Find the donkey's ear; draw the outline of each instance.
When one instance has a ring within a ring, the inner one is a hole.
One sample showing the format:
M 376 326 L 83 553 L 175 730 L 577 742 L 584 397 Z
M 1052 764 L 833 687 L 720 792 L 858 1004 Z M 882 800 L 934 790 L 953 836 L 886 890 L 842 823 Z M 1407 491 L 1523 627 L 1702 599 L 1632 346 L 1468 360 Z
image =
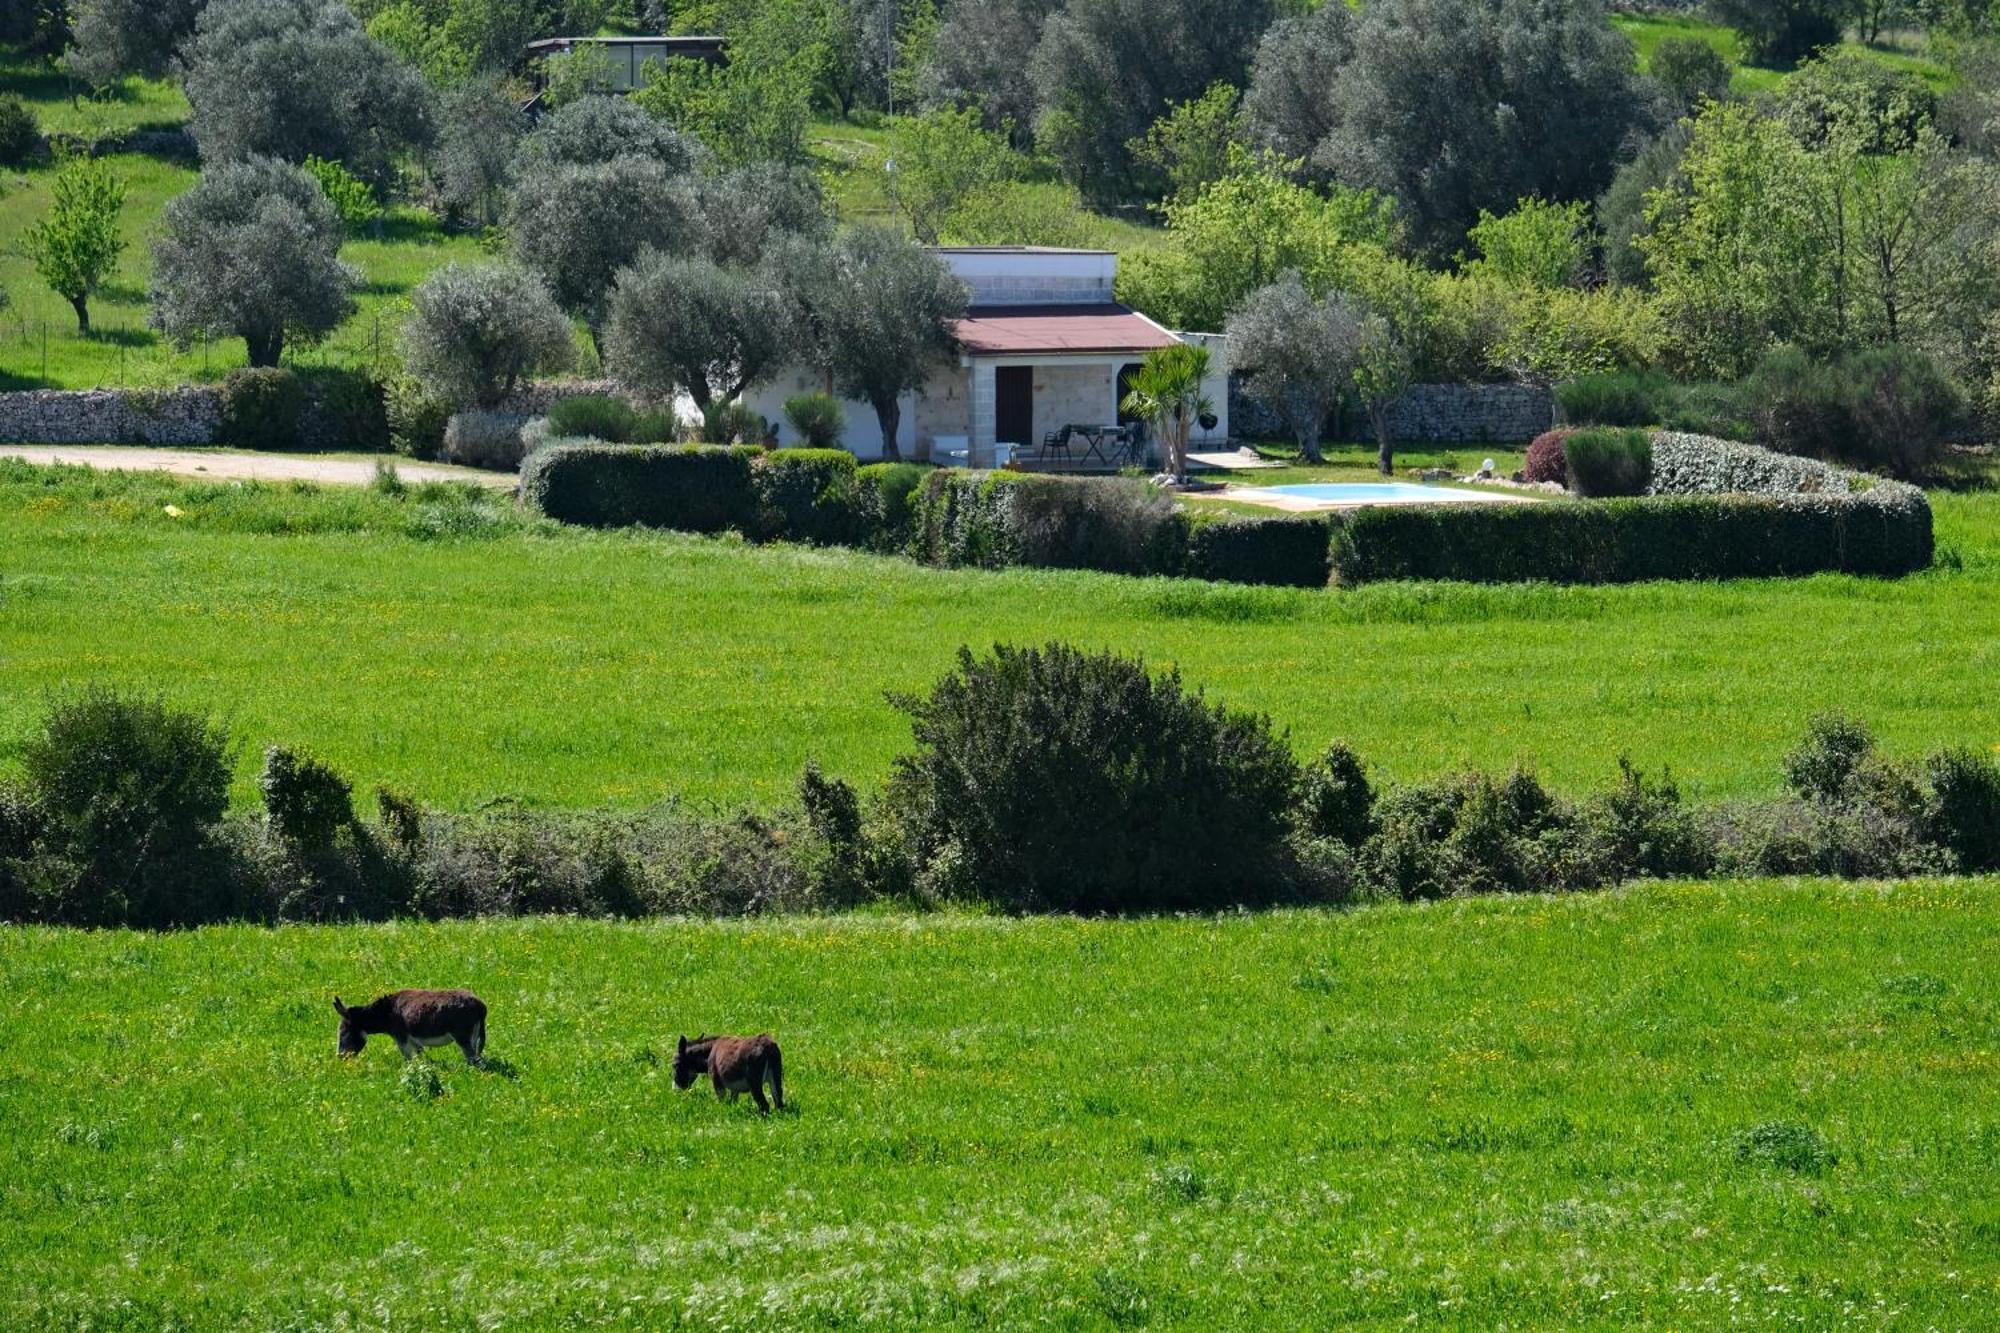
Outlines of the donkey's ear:
M 688 1046 L 688 1042 L 685 1036 L 681 1035 L 678 1040 L 678 1051 L 683 1054 Z
M 347 1012 L 346 1008 L 338 996 L 334 996 L 332 1002 L 333 1007 L 337 1014 L 345 1017 Z

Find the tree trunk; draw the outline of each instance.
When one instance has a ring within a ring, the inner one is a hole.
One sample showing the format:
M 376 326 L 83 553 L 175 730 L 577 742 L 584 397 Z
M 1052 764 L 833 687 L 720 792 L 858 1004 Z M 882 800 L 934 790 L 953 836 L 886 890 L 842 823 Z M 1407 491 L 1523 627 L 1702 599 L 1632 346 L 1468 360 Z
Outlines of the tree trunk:
M 882 457 L 884 461 L 902 462 L 897 440 L 900 424 L 900 404 L 894 395 L 884 398 L 879 397 L 871 399 L 877 418 L 882 437 Z
M 280 329 L 245 332 L 245 338 L 249 364 L 254 367 L 274 367 L 278 365 L 282 354 L 284 331 Z
M 1377 438 L 1378 448 L 1377 464 L 1379 473 L 1385 476 L 1393 475 L 1394 449 L 1389 430 L 1386 408 L 1370 405 L 1369 414 Z
M 70 298 L 73 307 L 77 318 L 79 335 L 88 336 L 91 330 L 88 306 L 88 294 L 80 294 Z

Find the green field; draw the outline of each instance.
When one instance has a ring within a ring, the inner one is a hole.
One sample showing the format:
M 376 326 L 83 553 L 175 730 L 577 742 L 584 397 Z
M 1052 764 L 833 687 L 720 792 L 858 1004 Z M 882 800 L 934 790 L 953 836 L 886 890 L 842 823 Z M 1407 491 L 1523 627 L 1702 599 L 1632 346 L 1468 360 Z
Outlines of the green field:
M 1641 70 L 1647 69 L 1654 49 L 1668 38 L 1691 38 L 1708 43 L 1735 66 L 1730 88 L 1737 94 L 1774 93 L 1785 81 L 1790 71 L 1747 64 L 1741 37 L 1731 28 L 1681 14 L 1613 14 L 1610 21 L 1632 41 L 1638 53 Z M 1915 73 L 1934 87 L 1943 88 L 1950 83 L 1950 72 L 1937 61 L 1916 52 L 1884 43 L 1868 45 L 1850 41 L 1847 45 L 1893 67 Z M 1920 46 L 1921 37 L 1912 37 L 1912 46 Z
M 621 926 L 552 921 L 139 934 L 0 929 L 0 979 L 16 1008 L 0 1030 L 1 1324 L 33 1328 L 1118 1326 L 1299 1328 L 1349 1321 L 1441 1327 L 1652 1326 L 1973 1327 L 2000 1301 L 2000 1109 L 1995 1106 L 2000 881 L 1880 885 L 1776 883 L 1646 887 L 1605 895 L 1129 923 L 936 917 Z M 438 1053 L 412 1077 L 379 1038 L 354 1063 L 336 1061 L 330 999 L 416 982 L 471 985 L 489 1001 L 491 1073 Z M 670 1087 L 675 1033 L 694 1028 L 776 1032 L 796 1112 L 771 1118 Z
M 2000 494 L 1936 495 L 1946 566 L 1896 583 L 1848 578 L 1590 588 L 1382 585 L 1351 591 L 1286 590 L 1048 571 L 936 571 L 894 558 L 658 534 L 597 534 L 522 521 L 502 498 L 446 504 L 429 488 L 395 499 L 363 491 L 272 489 L 0 464 L 0 772 L 55 691 L 98 681 L 216 709 L 250 748 L 239 774 L 239 799 L 254 802 L 255 757 L 267 743 L 306 743 L 362 782 L 388 781 L 431 803 L 461 809 L 510 795 L 538 804 L 636 806 L 672 796 L 771 805 L 786 798 L 806 758 L 868 784 L 909 741 L 883 691 L 923 687 L 945 672 L 959 646 L 1061 640 L 1140 653 L 1230 703 L 1271 713 L 1304 752 L 1344 736 L 1394 778 L 1421 778 L 1466 760 L 1499 767 L 1523 759 L 1558 789 L 1576 793 L 1608 783 L 1621 752 L 1650 770 L 1667 764 L 1695 797 L 1775 793 L 1779 759 L 1814 711 L 1839 707 L 1870 721 L 1893 751 L 2000 744 L 1991 686 L 2000 663 Z

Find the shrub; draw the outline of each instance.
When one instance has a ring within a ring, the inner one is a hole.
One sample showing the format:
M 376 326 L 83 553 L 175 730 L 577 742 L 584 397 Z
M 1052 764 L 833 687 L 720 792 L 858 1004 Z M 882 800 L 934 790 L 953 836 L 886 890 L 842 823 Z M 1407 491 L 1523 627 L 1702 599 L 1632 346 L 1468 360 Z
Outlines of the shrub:
M 642 444 L 672 443 L 679 431 L 672 409 L 640 411 L 622 399 L 608 395 L 592 394 L 561 399 L 552 405 L 547 414 L 551 434 L 562 437 L 590 438 L 613 443 Z
M 701 435 L 702 443 L 722 445 L 735 444 L 760 444 L 770 435 L 770 424 L 753 409 L 744 404 L 716 402 L 703 409 Z
M 522 503 L 556 520 L 597 527 L 647 526 L 702 533 L 755 530 L 759 507 L 750 465 L 757 449 L 692 446 L 618 446 L 579 441 L 550 444 L 528 459 L 521 472 Z
M 765 540 L 789 540 L 821 545 L 854 544 L 863 539 L 867 519 L 856 477 L 857 467 L 853 454 L 838 449 L 789 449 L 773 451 L 755 460 L 752 469 L 759 513 L 754 535 Z
M 399 453 L 418 459 L 436 459 L 443 450 L 445 433 L 452 414 L 450 407 L 431 396 L 415 378 L 405 373 L 390 378 L 385 387 L 385 408 L 391 445 Z
M 870 534 L 867 543 L 871 549 L 898 552 L 907 550 L 913 541 L 919 494 L 933 469 L 929 465 L 914 463 L 875 463 L 857 469 L 857 480 Z
M 1685 804 L 1670 774 L 1653 783 L 1624 757 L 1619 758 L 1619 786 L 1586 805 L 1579 815 L 1594 841 L 1593 855 L 1607 881 L 1641 876 L 1657 878 L 1704 875 L 1715 861 L 1713 844 Z
M 918 750 L 896 761 L 888 803 L 904 823 L 921 882 L 978 893 L 1007 910 L 1150 911 L 1204 908 L 1268 898 L 1299 771 L 1287 747 L 1263 717 L 1228 711 L 1184 690 L 1176 674 L 1152 677 L 1140 660 L 1053 644 L 1041 649 L 998 648 L 986 659 L 961 648 L 957 668 L 923 697 L 899 696 L 895 704 L 911 717 Z
M 328 765 L 310 755 L 275 745 L 267 749 L 259 785 L 270 830 L 284 841 L 304 850 L 331 849 L 341 832 L 354 824 L 350 784 Z
M 784 415 L 806 446 L 812 448 L 838 448 L 846 425 L 843 409 L 837 400 L 825 393 L 813 393 L 789 397 L 784 404 Z
M 160 926 L 219 919 L 234 910 L 235 898 L 230 878 L 213 870 L 208 832 L 226 808 L 231 766 L 227 733 L 201 714 L 172 709 L 161 701 L 94 690 L 52 707 L 41 730 L 22 749 L 23 768 L 42 824 L 27 886 L 38 916 L 71 924 Z
M 242 448 L 277 450 L 297 449 L 301 443 L 300 428 L 305 406 L 305 388 L 293 371 L 277 367 L 233 369 L 225 378 L 221 390 L 223 440 Z
M 1581 376 L 1557 386 L 1555 395 L 1565 420 L 1576 425 L 1635 427 L 1660 424 L 1668 412 L 1674 397 L 1672 382 L 1661 372 L 1633 370 Z
M 1525 456 L 1522 477 L 1524 481 L 1537 484 L 1553 482 L 1559 485 L 1567 485 L 1567 473 L 1564 457 L 1565 443 L 1572 431 L 1557 429 L 1542 434 L 1531 442 Z
M 17 96 L 0 97 L 0 164 L 16 167 L 24 166 L 39 156 L 42 150 L 40 127 L 32 110 Z
M 1165 492 L 1134 478 L 1078 478 L 1008 473 L 981 474 L 943 468 L 929 477 L 919 500 L 913 551 L 929 563 L 952 566 L 1002 567 L 1012 565 L 1092 569 L 1132 574 L 1178 573 L 1186 561 L 1187 524 Z
M 1276 517 L 1196 522 L 1188 532 L 1185 573 L 1188 577 L 1237 583 L 1304 587 L 1325 587 L 1329 576 L 1330 525 L 1323 519 Z
M 1375 803 L 1378 832 L 1362 847 L 1357 866 L 1364 882 L 1373 892 L 1407 901 L 1486 893 L 1541 891 L 1587 887 L 1603 882 L 1604 872 L 1574 814 L 1544 790 L 1531 775 L 1518 770 L 1500 781 L 1477 771 L 1391 791 Z
M 300 425 L 301 441 L 309 447 L 330 450 L 374 452 L 391 448 L 392 436 L 387 404 L 388 388 L 382 381 L 364 372 L 326 367 L 317 367 L 297 372 L 305 390 L 305 406 Z
M 1964 749 L 1950 749 L 1933 754 L 1926 762 L 1926 776 L 1932 792 L 1932 839 L 1951 852 L 1960 872 L 1981 873 L 2000 870 L 2000 764 L 1989 756 Z
M 1825 712 L 1809 719 L 1806 736 L 1784 758 L 1783 765 L 1789 789 L 1801 799 L 1835 805 L 1849 798 L 1865 766 L 1874 756 L 1875 744 L 1871 733 L 1863 724 L 1839 714 Z
M 1922 477 L 1935 467 L 1946 439 L 1965 423 L 1966 395 L 1932 357 L 1917 349 L 1899 346 L 1862 350 L 1828 363 L 1817 361 L 1795 347 L 1773 348 L 1739 387 L 1738 395 L 1758 442 L 1786 453 L 1845 462 L 1907 479 Z
M 1309 838 L 1333 841 L 1350 848 L 1358 848 L 1373 834 L 1375 795 L 1359 757 L 1345 743 L 1335 742 L 1303 773 L 1297 819 L 1301 829 Z
M 496 411 L 467 411 L 451 415 L 445 433 L 441 457 L 450 463 L 502 471 L 514 471 L 520 468 L 526 453 L 523 431 L 529 419 L 522 414 Z
M 379 221 L 384 212 L 372 186 L 336 161 L 330 161 L 314 155 L 307 155 L 300 167 L 314 179 L 334 209 L 343 226 L 351 233 L 359 233 Z
M 1587 498 L 1643 495 L 1651 477 L 1651 439 L 1644 431 L 1632 430 L 1591 429 L 1571 433 L 1563 442 L 1564 468 L 1570 490 Z

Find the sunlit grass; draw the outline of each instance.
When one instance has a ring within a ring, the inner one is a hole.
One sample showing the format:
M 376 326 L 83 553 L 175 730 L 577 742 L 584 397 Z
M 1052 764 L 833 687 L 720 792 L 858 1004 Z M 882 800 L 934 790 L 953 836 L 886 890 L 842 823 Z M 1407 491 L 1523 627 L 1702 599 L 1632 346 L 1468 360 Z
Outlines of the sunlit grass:
M 1748 64 L 1740 34 L 1725 26 L 1684 15 L 1621 13 L 1612 15 L 1610 21 L 1634 43 L 1642 71 L 1648 68 L 1655 48 L 1667 38 L 1693 38 L 1710 44 L 1735 67 L 1730 88 L 1738 94 L 1770 93 L 1780 89 L 1791 71 Z M 1849 45 L 1888 65 L 1915 73 L 1933 86 L 1942 89 L 1950 84 L 1951 74 L 1941 63 L 1924 55 L 1883 45 L 1867 46 L 1851 41 Z

